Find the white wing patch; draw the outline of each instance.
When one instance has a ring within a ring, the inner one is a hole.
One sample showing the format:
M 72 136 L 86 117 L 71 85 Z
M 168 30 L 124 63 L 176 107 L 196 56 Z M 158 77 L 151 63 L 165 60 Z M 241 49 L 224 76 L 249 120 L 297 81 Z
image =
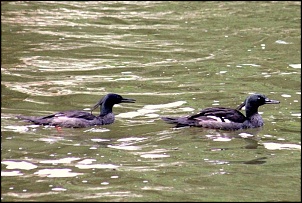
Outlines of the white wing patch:
M 216 120 L 218 122 L 231 123 L 231 121 L 223 117 L 211 116 L 206 116 L 209 118 Z

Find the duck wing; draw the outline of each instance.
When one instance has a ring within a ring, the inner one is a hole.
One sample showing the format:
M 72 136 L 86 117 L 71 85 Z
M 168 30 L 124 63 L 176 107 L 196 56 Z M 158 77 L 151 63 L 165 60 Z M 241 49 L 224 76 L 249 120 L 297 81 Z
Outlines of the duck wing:
M 40 117 L 32 116 L 22 116 L 24 115 L 17 116 L 17 118 L 32 122 L 36 124 L 43 125 L 50 125 L 57 121 L 58 120 L 69 120 L 67 119 L 73 120 L 77 119 L 82 119 L 86 121 L 90 121 L 95 119 L 97 117 L 92 114 L 88 112 L 75 110 L 70 110 L 72 111 L 65 111 L 59 112 L 49 115 Z
M 242 127 L 242 123 L 246 120 L 246 117 L 239 111 L 235 109 L 223 107 L 210 107 L 202 110 L 198 113 L 190 116 L 178 117 L 162 117 L 161 119 L 171 124 L 176 124 L 176 126 L 175 127 L 194 126 L 221 129 L 233 129 L 231 128 L 237 129 Z
M 228 122 L 243 123 L 246 119 L 246 118 L 241 112 L 236 109 L 229 108 L 223 107 L 210 107 L 202 110 L 198 113 L 187 118 L 190 120 L 190 119 L 195 120 L 210 120 L 224 122 Z
M 96 116 L 95 116 L 89 112 L 84 111 L 72 110 L 70 111 L 68 111 L 58 112 L 54 114 L 42 117 L 41 119 L 47 119 L 55 117 L 61 117 L 74 118 L 78 118 L 88 120 L 92 120 L 96 118 Z

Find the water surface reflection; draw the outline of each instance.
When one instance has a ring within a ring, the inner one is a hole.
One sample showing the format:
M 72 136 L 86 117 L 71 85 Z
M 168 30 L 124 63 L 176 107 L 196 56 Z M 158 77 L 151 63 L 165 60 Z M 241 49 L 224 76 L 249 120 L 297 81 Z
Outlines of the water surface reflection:
M 301 19 L 300 12 L 301 2 L 229 2 L 99 2 L 1 2 L 2 48 L 1 69 L 1 201 L 8 201 L 233 201 L 301 201 L 301 104 L 301 42 Z M 163 115 L 183 115 L 193 113 L 210 106 L 237 107 L 249 94 L 254 92 L 262 93 L 282 102 L 277 107 L 260 107 L 265 124 L 263 128 L 234 132 L 194 128 L 175 129 L 160 120 Z M 137 100 L 133 106 L 119 105 L 115 107 L 116 121 L 113 125 L 80 129 L 64 129 L 59 133 L 55 128 L 31 125 L 15 119 L 15 115 L 45 115 L 64 110 L 89 108 L 102 96 L 110 92 L 118 93 Z

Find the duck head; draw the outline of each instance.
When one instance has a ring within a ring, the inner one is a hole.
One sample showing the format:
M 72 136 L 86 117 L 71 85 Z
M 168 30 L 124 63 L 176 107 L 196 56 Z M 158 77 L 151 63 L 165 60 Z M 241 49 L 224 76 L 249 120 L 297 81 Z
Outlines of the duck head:
M 245 106 L 251 106 L 258 107 L 265 104 L 279 104 L 280 102 L 281 101 L 273 100 L 269 99 L 269 98 L 262 94 L 255 94 L 248 96 L 243 103 L 239 105 L 239 106 L 235 109 L 240 110 Z
M 136 100 L 134 99 L 124 98 L 120 95 L 112 93 L 110 93 L 105 96 L 98 102 L 92 107 L 91 112 L 97 108 L 97 107 L 102 106 L 107 106 L 112 108 L 114 104 L 125 103 L 135 103 Z

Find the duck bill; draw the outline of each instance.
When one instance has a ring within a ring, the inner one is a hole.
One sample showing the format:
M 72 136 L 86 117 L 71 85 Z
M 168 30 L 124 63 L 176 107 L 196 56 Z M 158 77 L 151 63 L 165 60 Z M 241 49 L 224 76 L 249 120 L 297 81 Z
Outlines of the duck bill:
M 135 99 L 131 99 L 123 98 L 121 101 L 121 102 L 126 103 L 135 103 L 136 100 Z
M 265 104 L 279 104 L 280 102 L 281 101 L 267 99 L 265 100 Z

